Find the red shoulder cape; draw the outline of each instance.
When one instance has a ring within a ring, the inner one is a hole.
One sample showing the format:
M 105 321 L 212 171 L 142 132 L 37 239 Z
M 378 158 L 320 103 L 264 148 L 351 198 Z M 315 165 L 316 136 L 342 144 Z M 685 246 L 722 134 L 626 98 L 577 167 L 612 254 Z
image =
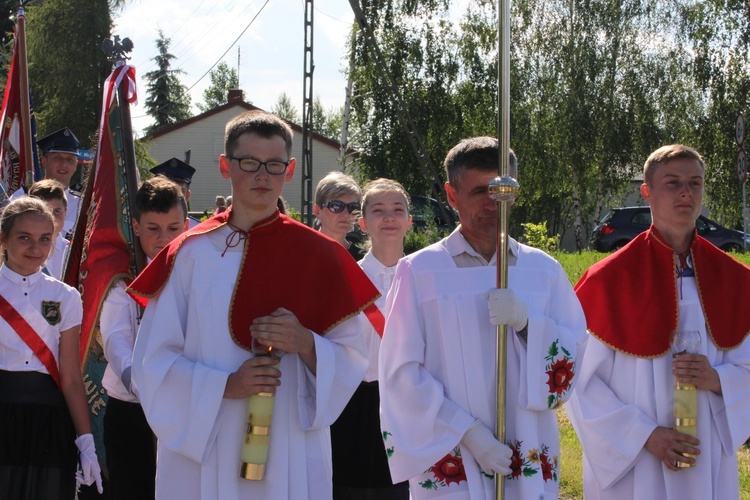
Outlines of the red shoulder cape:
M 575 290 L 584 310 L 591 334 L 614 349 L 636 357 L 648 358 L 659 357 L 670 351 L 669 336 L 678 326 L 679 302 L 677 292 L 674 251 L 652 225 L 649 231 L 642 233 L 622 249 L 590 267 L 576 285 Z M 737 347 L 750 332 L 750 309 L 744 303 L 750 292 L 750 269 L 696 234 L 690 248 L 696 281 L 709 335 L 718 349 L 727 350 Z
M 276 212 L 270 217 L 255 224 L 246 235 L 242 262 L 229 306 L 229 328 L 235 343 L 249 350 L 251 338 L 249 327 L 255 318 L 268 315 L 280 307 L 288 309 L 296 315 L 302 325 L 319 334 L 324 334 L 343 321 L 357 314 L 372 304 L 380 296 L 376 288 L 343 246 L 304 225 Z M 231 209 L 213 217 L 178 237 L 162 250 L 129 286 L 128 292 L 140 305 L 145 306 L 150 298 L 156 296 L 169 278 L 178 250 L 187 239 L 218 229 L 227 223 L 231 214 Z

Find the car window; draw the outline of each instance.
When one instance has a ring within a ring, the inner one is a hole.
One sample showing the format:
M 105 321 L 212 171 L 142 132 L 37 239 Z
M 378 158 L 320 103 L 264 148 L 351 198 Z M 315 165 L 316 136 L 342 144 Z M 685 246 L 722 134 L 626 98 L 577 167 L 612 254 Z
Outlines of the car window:
M 644 210 L 639 210 L 632 216 L 631 223 L 640 225 L 649 226 L 651 225 L 651 214 L 650 210 L 642 211 Z
M 708 220 L 700 217 L 696 221 L 696 227 L 699 232 L 704 232 L 717 231 L 719 227 Z

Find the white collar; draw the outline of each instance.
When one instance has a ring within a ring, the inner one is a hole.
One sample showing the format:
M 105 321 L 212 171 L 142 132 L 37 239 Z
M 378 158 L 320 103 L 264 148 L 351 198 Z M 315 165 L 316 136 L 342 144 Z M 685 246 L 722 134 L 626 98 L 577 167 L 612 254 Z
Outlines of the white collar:
M 472 256 L 484 259 L 469 243 L 460 231 L 461 227 L 460 225 L 444 240 L 444 244 L 450 255 L 453 258 L 463 253 L 466 253 Z M 509 243 L 508 248 L 510 256 L 518 257 L 519 245 L 517 241 L 509 237 L 508 239 Z M 489 262 L 489 264 L 495 264 L 496 260 L 496 252 L 495 252 Z
M 43 275 L 41 269 L 33 274 L 27 276 L 23 276 L 10 269 L 4 262 L 0 267 L 0 276 L 4 277 L 13 283 L 17 285 L 21 285 L 27 283 L 30 285 L 34 284 L 41 279 L 42 279 Z

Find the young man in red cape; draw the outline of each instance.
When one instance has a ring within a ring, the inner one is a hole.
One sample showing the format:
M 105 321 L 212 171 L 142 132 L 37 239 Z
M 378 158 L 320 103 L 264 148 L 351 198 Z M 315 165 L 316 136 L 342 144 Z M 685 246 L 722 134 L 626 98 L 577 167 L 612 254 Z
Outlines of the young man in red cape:
M 750 291 L 750 269 L 697 235 L 695 221 L 699 214 L 704 190 L 705 163 L 697 150 L 681 145 L 670 145 L 657 150 L 646 160 L 641 194 L 651 207 L 653 225 L 624 248 L 588 269 L 575 288 L 585 312 L 590 334 L 574 394 L 566 407 L 584 449 L 584 492 L 587 499 L 664 498 L 739 499 L 737 452 L 750 434 L 750 310 L 744 303 Z M 697 438 L 674 429 L 674 380 L 697 387 Z M 702 342 L 697 354 L 670 355 L 670 334 L 675 331 L 699 331 Z
M 158 439 L 156 498 L 283 499 L 332 497 L 329 425 L 335 421 L 361 380 L 367 367 L 366 351 L 357 315 L 377 298 L 377 290 L 341 245 L 279 213 L 275 205 L 285 183 L 292 179 L 296 161 L 291 157 L 292 131 L 279 117 L 253 110 L 230 121 L 226 128 L 225 153 L 220 158 L 220 173 L 232 182 L 233 207 L 173 240 L 132 283 L 129 290 L 141 303 L 148 301 L 134 351 L 133 375 L 147 419 Z M 248 395 L 275 392 L 275 406 L 270 432 L 270 446 L 263 480 L 240 478 L 242 446 L 247 426 Z M 287 353 L 280 359 L 252 355 L 253 344 Z

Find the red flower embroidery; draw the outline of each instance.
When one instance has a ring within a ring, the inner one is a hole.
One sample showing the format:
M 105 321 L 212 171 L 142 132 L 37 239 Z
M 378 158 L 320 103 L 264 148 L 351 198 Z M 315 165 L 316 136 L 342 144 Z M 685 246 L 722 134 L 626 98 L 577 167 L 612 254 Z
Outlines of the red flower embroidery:
M 549 378 L 547 383 L 549 387 L 549 392 L 560 395 L 570 387 L 571 380 L 574 376 L 573 369 L 573 363 L 569 362 L 566 358 L 562 358 L 557 360 L 546 373 Z
M 553 468 L 553 464 L 549 462 L 548 456 L 545 454 L 540 454 L 540 460 L 541 464 L 540 464 L 543 476 L 545 482 L 549 480 L 553 479 L 553 474 L 552 476 Z
M 449 453 L 429 469 L 432 472 L 438 480 L 445 481 L 446 486 L 452 483 L 457 484 L 467 479 L 463 465 L 461 456 L 453 455 Z
M 522 472 L 522 468 L 524 461 L 521 456 L 520 449 L 520 442 L 516 441 L 516 444 L 509 444 L 512 451 L 511 462 L 510 469 L 511 467 L 511 478 L 520 477 Z

